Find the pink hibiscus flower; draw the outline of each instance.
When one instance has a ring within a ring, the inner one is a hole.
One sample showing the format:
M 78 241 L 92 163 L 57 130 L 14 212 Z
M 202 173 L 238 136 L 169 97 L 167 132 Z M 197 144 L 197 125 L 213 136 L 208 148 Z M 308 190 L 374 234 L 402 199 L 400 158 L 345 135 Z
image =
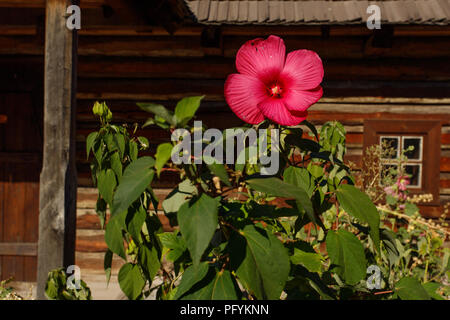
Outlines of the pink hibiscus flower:
M 284 41 L 279 37 L 271 35 L 265 40 L 260 38 L 248 41 L 239 50 L 236 57 L 236 66 L 239 73 L 229 75 L 225 83 L 225 97 L 228 104 L 236 115 L 245 122 L 255 124 L 262 122 L 265 117 L 281 125 L 290 126 L 296 125 L 306 119 L 308 108 L 322 97 L 323 91 L 320 85 L 322 81 L 324 73 L 322 62 L 320 58 L 315 52 L 307 50 L 297 50 L 289 53 L 286 58 Z

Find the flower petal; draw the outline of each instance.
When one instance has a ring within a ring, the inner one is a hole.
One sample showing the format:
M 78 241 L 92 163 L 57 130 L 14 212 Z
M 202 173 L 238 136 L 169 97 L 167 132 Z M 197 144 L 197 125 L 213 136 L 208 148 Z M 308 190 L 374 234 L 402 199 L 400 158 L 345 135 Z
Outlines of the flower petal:
M 317 53 L 309 50 L 296 50 L 288 54 L 286 60 L 283 71 L 280 76 L 290 82 L 290 87 L 299 90 L 310 90 L 318 87 L 322 81 L 324 74 L 323 64 Z
M 264 120 L 264 116 L 257 107 L 258 103 L 267 98 L 264 84 L 259 79 L 241 74 L 230 74 L 225 83 L 225 99 L 232 110 L 239 118 L 248 123 L 253 124 L 257 124 Z
M 285 48 L 284 41 L 279 37 L 271 35 L 265 40 L 260 38 L 248 41 L 240 48 L 236 56 L 236 66 L 239 73 L 259 78 L 264 82 L 271 80 L 271 78 L 277 77 L 283 69 L 285 61 Z
M 298 111 L 291 112 L 286 108 L 284 104 L 283 99 L 273 98 L 269 98 L 258 104 L 258 107 L 266 117 L 279 124 L 286 126 L 291 126 L 296 125 L 306 119 L 307 112 L 305 110 L 304 112 Z
M 306 111 L 309 107 L 315 103 L 321 98 L 323 94 L 323 90 L 321 86 L 319 86 L 312 90 L 303 90 L 291 89 L 283 96 L 283 100 L 285 104 L 286 108 L 287 108 L 291 111 Z

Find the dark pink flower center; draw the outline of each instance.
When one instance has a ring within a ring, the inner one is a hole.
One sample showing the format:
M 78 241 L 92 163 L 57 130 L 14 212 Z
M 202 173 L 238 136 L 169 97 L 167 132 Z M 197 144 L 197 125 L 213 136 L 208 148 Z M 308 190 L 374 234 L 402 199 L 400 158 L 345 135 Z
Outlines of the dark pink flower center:
M 282 85 L 278 82 L 277 82 L 267 85 L 267 89 L 268 93 L 271 97 L 278 98 L 282 98 L 283 89 Z

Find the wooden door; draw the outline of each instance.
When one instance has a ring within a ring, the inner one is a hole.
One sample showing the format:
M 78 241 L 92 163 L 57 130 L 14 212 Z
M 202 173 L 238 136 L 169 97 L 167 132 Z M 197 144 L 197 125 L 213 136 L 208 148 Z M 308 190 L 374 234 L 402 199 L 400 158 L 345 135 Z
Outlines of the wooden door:
M 36 281 L 38 228 L 39 202 L 39 177 L 41 168 L 42 142 L 42 110 L 34 106 L 31 93 L 0 93 L 0 279 L 6 279 L 12 276 L 15 281 Z

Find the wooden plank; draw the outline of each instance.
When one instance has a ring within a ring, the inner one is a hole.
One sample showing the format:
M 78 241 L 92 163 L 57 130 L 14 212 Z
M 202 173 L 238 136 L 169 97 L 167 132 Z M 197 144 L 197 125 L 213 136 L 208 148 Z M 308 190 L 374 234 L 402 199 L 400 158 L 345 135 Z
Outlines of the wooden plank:
M 77 236 L 76 243 L 76 251 L 79 252 L 106 252 L 108 247 L 107 246 L 105 242 L 104 237 L 103 235 L 95 235 L 93 236 Z
M 440 171 L 443 172 L 450 172 L 450 157 L 441 157 L 440 164 Z
M 46 8 L 46 0 L 0 0 L 0 7 L 9 8 Z M 80 0 L 80 6 L 83 8 L 100 8 L 104 5 L 109 5 L 113 1 L 103 0 Z M 121 2 L 116 0 L 113 3 L 118 4 Z
M 25 178 L 24 172 L 25 168 L 24 165 L 8 164 L 8 183 L 6 186 L 4 196 L 5 196 L 3 224 L 3 242 L 19 242 L 23 241 L 23 236 L 24 232 L 23 228 L 25 223 L 25 213 L 27 209 L 24 202 L 25 190 L 26 183 L 24 182 Z M 3 263 L 2 270 L 3 276 L 10 277 L 20 281 L 24 278 L 24 262 L 22 256 L 7 255 L 9 256 L 3 256 Z M 20 137 L 18 134 L 13 140 L 20 146 Z
M 4 162 L 15 163 L 32 163 L 36 164 L 40 162 L 40 154 L 36 153 L 26 152 L 0 152 L 0 163 L 6 163 Z
M 121 58 L 113 57 L 90 57 L 80 57 L 79 72 L 81 78 L 124 78 L 193 79 L 220 79 L 224 81 L 229 74 L 236 73 L 234 58 L 213 58 L 209 57 L 199 58 L 135 58 L 125 57 Z M 389 80 L 397 80 L 402 79 L 423 81 L 427 78 L 448 78 L 443 72 L 449 68 L 439 58 L 434 61 L 424 60 L 419 66 L 416 61 L 405 59 L 401 61 L 388 59 L 379 61 L 328 60 L 324 62 L 325 66 L 325 88 L 329 87 L 328 82 L 348 79 L 371 80 L 365 85 L 373 90 L 377 83 L 373 81 L 382 79 Z M 419 83 L 409 83 L 409 87 L 422 87 L 426 90 L 431 90 L 430 83 L 421 82 Z M 382 83 L 378 84 L 386 93 L 382 96 L 389 96 L 388 89 L 396 84 Z M 431 68 L 443 68 L 440 73 L 438 70 L 430 71 L 425 69 L 429 66 Z M 442 86 L 445 84 L 436 82 L 436 86 Z M 406 86 L 405 82 L 398 85 Z M 407 93 L 403 88 L 403 95 Z M 327 95 L 329 88 L 324 93 Z M 363 82 L 358 86 L 364 86 Z M 355 88 L 356 93 L 359 88 Z
M 182 56 L 191 57 L 202 57 L 205 53 L 204 49 L 201 45 L 201 41 L 200 37 L 194 37 L 179 36 L 175 37 L 162 37 L 149 38 L 144 41 L 139 37 L 88 37 L 80 38 L 80 41 L 78 53 L 80 56 L 91 55 L 114 56 L 155 57 L 167 56 L 180 57 Z
M 106 56 L 161 57 L 203 57 L 208 53 L 201 45 L 201 37 L 199 33 L 192 31 L 180 32 L 172 36 L 164 36 L 156 34 L 147 29 L 141 32 L 125 25 L 123 29 L 94 27 L 90 29 L 83 27 L 82 31 L 86 36 L 80 37 L 79 55 L 83 56 L 94 55 Z M 328 37 L 325 42 L 320 36 L 290 36 L 284 36 L 287 52 L 303 48 L 307 48 L 316 52 L 324 59 L 359 59 L 378 56 L 385 58 L 446 58 L 450 53 L 450 42 L 447 37 L 395 37 L 391 48 L 374 49 L 364 36 L 338 36 Z M 21 30 L 14 28 L 8 30 L 6 26 L 4 32 L 0 32 L 0 54 L 21 54 L 36 55 L 43 54 L 43 42 L 33 34 L 33 30 L 29 28 Z M 234 58 L 239 48 L 248 40 L 250 36 L 223 35 L 224 58 Z M 420 68 L 422 61 L 415 66 Z M 266 36 L 262 32 L 257 36 Z M 146 37 L 144 42 L 142 36 Z
M 0 242 L 4 241 L 3 240 L 3 229 L 4 223 L 3 221 L 4 217 L 4 213 L 5 191 L 5 186 L 7 182 L 5 169 L 4 165 L 0 166 Z M 2 273 L 3 265 L 3 258 L 0 254 L 0 279 L 6 279 L 6 276 L 3 276 L 3 271 Z M 3 131 L 1 126 L 0 129 L 0 151 L 3 147 L 3 140 L 4 136 Z M 4 98 L 1 94 L 0 97 L 0 105 L 4 105 Z
M 13 36 L 21 35 L 22 36 L 36 36 L 37 34 L 37 27 L 35 26 L 21 25 L 0 25 L 0 35 Z
M 99 253 L 87 252 L 76 252 L 76 265 L 79 266 L 83 273 L 98 273 L 104 275 L 104 271 L 103 267 L 104 263 L 104 253 L 100 252 Z M 117 275 L 120 269 L 125 262 L 123 259 L 115 255 L 114 256 L 112 262 L 112 273 Z
M 44 51 L 44 47 L 42 41 L 38 37 L 32 36 L 6 36 L 0 35 L 0 54 L 11 55 L 19 54 L 28 55 L 43 55 Z
M 446 179 L 444 180 L 440 180 L 440 188 L 443 189 L 450 189 L 450 179 Z
M 44 289 L 48 273 L 51 269 L 73 265 L 75 261 L 76 196 L 77 181 L 76 176 L 74 135 L 76 106 L 75 100 L 76 82 L 76 61 L 77 39 L 76 30 L 71 31 L 66 28 L 66 8 L 73 3 L 68 0 L 47 0 L 46 5 L 45 81 L 44 102 L 44 159 L 40 182 L 40 200 L 37 299 L 45 299 Z
M 37 256 L 37 243 L 35 242 L 26 243 L 4 242 L 0 242 L 0 255 L 5 256 Z
M 39 233 L 39 183 L 40 163 L 34 163 L 36 164 L 27 166 L 28 183 L 26 184 L 25 197 L 25 205 L 26 209 L 24 213 L 26 217 L 25 219 L 23 241 L 28 242 L 33 242 L 37 245 Z M 35 282 L 37 277 L 37 253 L 36 256 L 30 257 L 24 257 L 24 281 L 30 281 Z

